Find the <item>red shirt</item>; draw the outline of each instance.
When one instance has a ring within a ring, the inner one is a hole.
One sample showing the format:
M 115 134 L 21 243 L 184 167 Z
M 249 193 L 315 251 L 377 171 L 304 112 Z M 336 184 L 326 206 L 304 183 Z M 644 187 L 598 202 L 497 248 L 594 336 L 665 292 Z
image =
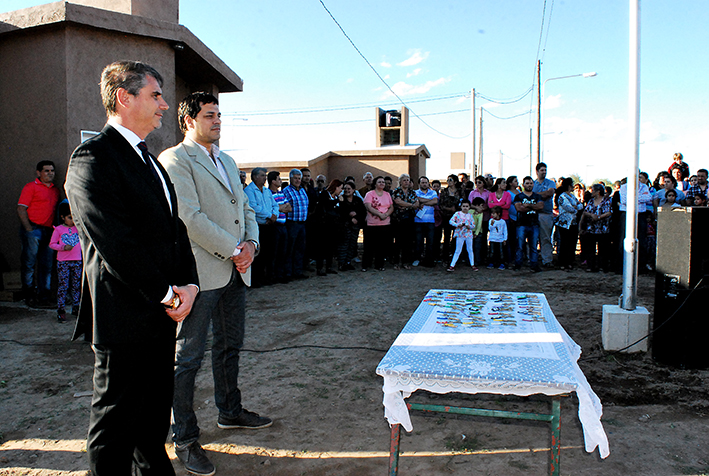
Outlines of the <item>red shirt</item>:
M 48 186 L 37 178 L 34 182 L 28 183 L 23 189 L 19 198 L 18 205 L 26 206 L 29 220 L 33 223 L 39 225 L 49 227 L 53 225 L 57 205 L 59 201 L 59 191 L 52 182 Z

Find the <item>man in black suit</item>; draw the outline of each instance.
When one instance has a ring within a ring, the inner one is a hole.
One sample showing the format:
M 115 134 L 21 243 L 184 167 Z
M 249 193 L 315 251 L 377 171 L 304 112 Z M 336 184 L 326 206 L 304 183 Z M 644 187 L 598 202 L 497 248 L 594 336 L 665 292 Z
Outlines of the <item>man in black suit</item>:
M 95 355 L 94 386 L 87 445 L 91 471 L 94 476 L 110 474 L 130 474 L 132 464 L 143 476 L 175 474 L 165 449 L 165 440 L 169 427 L 172 398 L 176 324 L 188 315 L 198 291 L 196 266 L 185 227 L 178 215 L 176 195 L 168 174 L 147 150 L 144 140 L 149 133 L 161 126 L 162 117 L 168 106 L 162 97 L 162 78 L 155 69 L 143 63 L 126 61 L 108 65 L 102 73 L 100 87 L 109 121 L 100 134 L 82 144 L 74 151 L 69 165 L 65 187 L 80 237 L 85 264 L 82 288 L 82 299 L 75 337 L 83 331 L 92 330 L 92 345 Z M 92 327 L 85 324 L 93 316 Z

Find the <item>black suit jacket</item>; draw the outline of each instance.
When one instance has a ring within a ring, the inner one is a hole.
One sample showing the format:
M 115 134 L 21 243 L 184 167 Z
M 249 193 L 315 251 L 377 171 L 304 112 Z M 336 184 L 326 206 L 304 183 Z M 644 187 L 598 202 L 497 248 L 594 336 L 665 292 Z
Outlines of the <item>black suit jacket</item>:
M 172 201 L 171 213 L 161 184 L 153 177 L 140 156 L 118 131 L 108 124 L 99 135 L 81 144 L 72 155 L 68 169 L 65 187 L 80 238 L 84 262 L 82 285 L 82 300 L 74 338 L 92 330 L 92 343 L 103 345 L 130 344 L 175 338 L 176 325 L 166 313 L 161 303 L 170 285 L 198 284 L 196 267 L 185 226 L 178 217 L 176 194 L 168 175 L 159 163 L 154 161 L 167 182 Z

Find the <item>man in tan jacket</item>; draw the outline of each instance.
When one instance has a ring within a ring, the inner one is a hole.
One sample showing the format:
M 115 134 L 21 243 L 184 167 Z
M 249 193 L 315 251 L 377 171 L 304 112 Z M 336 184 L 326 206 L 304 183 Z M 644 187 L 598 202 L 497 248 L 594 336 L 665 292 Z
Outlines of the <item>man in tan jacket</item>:
M 199 443 L 199 428 L 193 408 L 194 382 L 204 354 L 209 322 L 213 329 L 212 364 L 215 387 L 215 402 L 219 412 L 217 427 L 224 429 L 246 428 L 251 429 L 264 428 L 273 424 L 270 419 L 244 409 L 241 404 L 241 396 L 237 382 L 240 350 L 243 344 L 245 313 L 245 286 L 250 286 L 251 264 L 259 249 L 258 226 L 240 182 L 238 169 L 232 158 L 218 150 L 221 123 L 217 97 L 199 91 L 188 96 L 179 105 L 178 120 L 185 137 L 183 142 L 163 152 L 159 158 L 174 183 L 179 205 L 180 218 L 185 222 L 197 264 L 201 290 L 190 315 L 178 326 L 173 407 L 173 439 L 178 457 L 191 474 L 212 475 L 216 470 Z

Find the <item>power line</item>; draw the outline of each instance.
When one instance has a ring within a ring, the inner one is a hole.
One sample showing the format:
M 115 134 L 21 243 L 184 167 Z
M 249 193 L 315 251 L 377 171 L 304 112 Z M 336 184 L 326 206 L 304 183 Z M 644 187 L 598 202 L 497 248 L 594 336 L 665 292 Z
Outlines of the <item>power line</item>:
M 248 116 L 271 115 L 282 115 L 293 114 L 312 113 L 327 112 L 343 110 L 362 109 L 378 106 L 392 106 L 398 104 L 394 102 L 382 103 L 371 103 L 364 103 L 348 105 L 303 108 L 287 109 L 281 109 L 244 112 L 222 113 L 222 116 Z M 437 101 L 441 100 L 452 99 L 469 96 L 468 92 L 462 93 L 455 93 L 444 95 L 418 99 L 409 101 L 409 103 L 416 103 Z
M 319 0 L 322 6 L 337 26 L 353 47 L 366 63 L 379 79 L 387 88 L 399 101 L 403 105 L 409 109 L 413 115 L 429 128 L 435 132 L 444 136 L 454 139 L 461 139 L 468 136 L 457 137 L 451 136 L 434 128 L 425 121 L 399 97 L 377 71 L 374 67 L 358 48 L 329 10 L 324 3 L 323 0 Z
M 476 96 L 486 100 L 492 102 L 499 104 L 510 104 L 515 103 L 519 101 L 525 97 L 533 91 L 533 84 L 528 90 L 521 95 L 515 98 L 505 99 L 494 99 L 483 95 L 476 92 Z
M 544 0 L 543 7 L 541 24 L 537 51 L 534 63 L 533 80 L 532 85 L 532 89 L 537 83 L 537 68 L 540 67 L 540 52 L 544 30 L 544 26 L 546 17 L 546 6 L 547 0 Z M 530 99 L 530 110 L 533 110 L 534 94 Z M 532 117 L 530 114 L 529 127 L 531 128 L 532 121 Z
M 507 117 L 501 117 L 496 115 L 492 113 L 487 109 L 484 109 L 486 113 L 498 119 L 505 120 L 512 119 L 523 116 L 529 114 L 530 114 L 534 111 L 531 110 L 515 115 Z
M 552 16 L 553 16 L 554 0 L 552 0 L 549 17 L 547 24 L 546 34 L 545 37 L 544 42 L 544 46 L 542 50 L 542 59 L 543 61 L 545 55 L 547 42 L 551 24 Z
M 261 124 L 227 124 L 227 126 L 244 127 L 278 127 L 301 126 L 331 125 L 336 124 L 354 123 L 371 122 L 371 119 L 359 119 L 355 120 L 350 120 L 334 121 L 320 122 L 298 123 Z M 421 116 L 428 116 L 441 115 L 465 112 L 470 112 L 470 107 L 465 109 L 461 109 L 450 111 L 445 111 L 421 114 Z M 461 138 L 469 137 L 470 133 L 462 137 Z

